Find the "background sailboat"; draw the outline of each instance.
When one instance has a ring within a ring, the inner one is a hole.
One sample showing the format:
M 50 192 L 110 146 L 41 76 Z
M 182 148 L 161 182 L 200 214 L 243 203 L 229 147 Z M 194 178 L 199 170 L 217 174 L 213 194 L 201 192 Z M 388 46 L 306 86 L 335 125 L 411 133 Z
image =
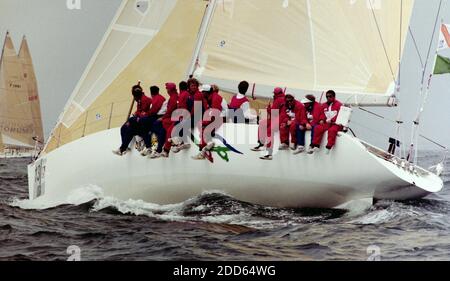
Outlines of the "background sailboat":
M 93 184 L 102 187 L 105 195 L 121 199 L 138 199 L 161 204 L 180 202 L 209 190 L 220 190 L 240 200 L 266 205 L 296 207 L 335 207 L 351 200 L 371 198 L 404 199 L 419 198 L 442 189 L 442 181 L 438 176 L 383 151 L 348 134 L 340 134 L 336 148 L 328 157 L 320 153 L 310 156 L 296 157 L 287 152 L 277 154 L 274 161 L 270 163 L 257 160 L 259 155 L 250 153 L 248 149 L 256 143 L 256 125 L 227 124 L 217 132 L 228 140 L 237 135 L 249 138 L 235 145 L 235 150 L 243 153 L 227 153 L 226 157 L 213 163 L 189 160 L 196 152 L 195 148 L 167 159 L 151 161 L 142 157 L 134 151 L 121 159 L 109 152 L 117 147 L 120 137 L 119 127 L 124 123 L 129 107 L 129 88 L 138 80 L 159 85 L 169 81 L 178 82 L 193 73 L 204 82 L 216 82 L 227 97 L 234 92 L 239 80 L 246 79 L 256 84 L 255 95 L 262 104 L 266 103 L 274 86 L 284 86 L 298 97 L 310 92 L 320 96 L 321 91 L 333 88 L 339 92 L 338 98 L 347 104 L 389 106 L 395 104 L 396 80 L 414 0 L 380 0 L 381 6 L 372 6 L 372 1 L 283 1 L 284 5 L 267 0 L 229 1 L 202 1 L 173 1 L 173 7 L 164 10 L 168 1 L 152 1 L 148 11 L 139 6 L 140 1 L 124 1 L 60 118 L 41 157 L 29 167 L 30 199 L 44 206 L 58 205 L 79 188 Z M 141 25 L 151 15 L 165 15 L 164 19 L 146 26 Z M 70 168 L 63 164 L 67 158 L 71 159 Z M 134 41 L 140 36 L 147 38 L 139 42 Z M 129 56 L 121 54 L 126 49 Z M 151 35 L 147 29 L 155 30 Z
M 7 33 L 3 49 L 0 70 L 0 131 L 3 137 L 4 149 L 3 153 L 11 157 L 22 157 L 31 155 L 38 139 L 42 143 L 44 139 L 37 84 L 27 41 L 23 38 L 19 55 L 16 54 L 10 35 Z

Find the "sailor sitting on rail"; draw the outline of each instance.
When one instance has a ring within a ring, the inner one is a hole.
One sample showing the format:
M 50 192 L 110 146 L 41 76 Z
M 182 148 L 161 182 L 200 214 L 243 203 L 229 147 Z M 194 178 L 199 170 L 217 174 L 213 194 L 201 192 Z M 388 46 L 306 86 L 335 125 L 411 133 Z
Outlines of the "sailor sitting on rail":
M 148 156 L 151 152 L 154 156 L 162 152 L 162 147 L 164 143 L 164 137 L 162 132 L 163 128 L 161 122 L 156 121 L 161 118 L 164 113 L 162 109 L 165 103 L 165 99 L 159 92 L 159 88 L 156 86 L 151 86 L 150 89 L 152 100 L 151 106 L 148 115 L 141 120 L 140 125 L 141 130 L 140 135 L 143 139 L 146 147 L 141 153 L 142 156 Z M 156 152 L 152 153 L 152 145 L 151 138 L 152 132 L 156 134 L 158 138 L 158 146 Z
M 168 157 L 170 150 L 172 146 L 172 132 L 175 125 L 175 121 L 172 121 L 172 115 L 177 108 L 178 98 L 178 94 L 177 89 L 175 83 L 170 82 L 165 84 L 166 89 L 169 96 L 169 100 L 167 102 L 167 106 L 166 111 L 162 117 L 156 121 L 161 124 L 163 129 L 158 131 L 159 136 L 158 137 L 158 143 L 160 139 L 165 139 L 163 150 L 161 153 L 152 153 L 149 157 L 153 159 L 161 157 Z
M 316 100 L 314 95 L 306 95 L 301 102 L 305 105 L 305 110 L 304 114 L 296 114 L 296 134 L 297 148 L 293 154 L 299 154 L 305 151 L 305 137 L 306 131 L 311 131 L 311 144 L 312 142 L 314 129 L 319 123 L 322 112 L 322 108 L 320 104 L 314 100 Z
M 296 115 L 303 116 L 305 115 L 305 109 L 303 104 L 295 99 L 293 95 L 289 94 L 285 96 L 285 104 L 280 113 L 280 138 L 281 144 L 278 150 L 287 150 L 289 147 L 289 135 L 291 139 L 290 146 L 292 150 L 295 150 L 297 142 L 296 137 Z
M 180 91 L 178 99 L 178 104 L 177 108 L 181 110 L 185 110 L 191 113 L 194 105 L 194 96 L 190 94 L 189 89 L 188 83 L 185 81 L 181 81 L 179 84 L 179 91 Z M 180 130 L 179 135 L 171 139 L 175 141 L 170 142 L 173 144 L 172 149 L 173 152 L 177 153 L 182 150 L 190 148 L 189 138 L 191 133 L 190 128 L 192 127 L 192 123 L 191 125 L 186 127 L 186 132 L 182 129 Z M 183 117 L 180 115 L 179 121 L 175 123 L 177 125 L 183 121 Z M 190 120 L 185 120 L 185 122 L 190 122 Z M 197 90 L 198 92 L 198 85 Z M 187 118 L 190 119 L 192 118 Z
M 207 105 L 199 88 L 199 82 L 195 78 L 191 78 L 186 82 L 183 81 L 179 83 L 180 89 L 180 93 L 178 105 L 178 109 L 187 111 L 191 114 L 188 116 L 180 117 L 181 121 L 175 126 L 182 129 L 179 132 L 181 139 L 180 143 L 173 143 L 175 144 L 172 148 L 173 153 L 177 153 L 182 150 L 191 148 L 190 141 L 192 129 L 198 124 L 194 124 L 194 113 L 195 103 L 199 103 L 201 105 L 199 115 L 203 117 L 203 113 Z M 202 118 L 200 116 L 199 120 Z
M 223 123 L 223 119 L 226 115 L 226 108 L 227 106 L 225 101 L 219 94 L 219 88 L 215 85 L 211 86 L 206 84 L 201 86 L 201 90 L 203 94 L 204 99 L 206 102 L 206 110 L 203 118 L 201 122 L 201 141 L 199 147 L 200 151 L 197 155 L 192 157 L 195 160 L 201 160 L 206 159 L 207 153 L 214 148 L 214 142 L 212 141 L 212 137 L 216 128 L 217 130 Z
M 140 134 L 140 129 L 142 118 L 146 118 L 149 114 L 152 99 L 146 96 L 142 88 L 139 84 L 132 87 L 132 93 L 133 97 L 137 104 L 137 109 L 136 111 L 121 128 L 121 135 L 122 143 L 119 149 L 113 151 L 114 154 L 121 156 L 125 154 L 128 150 L 129 145 L 133 138 L 135 136 Z
M 336 100 L 336 94 L 333 90 L 329 90 L 326 94 L 327 102 L 322 105 L 321 115 L 319 123 L 314 129 L 314 137 L 310 149 L 308 149 L 308 153 L 312 155 L 315 151 L 319 150 L 322 139 L 325 132 L 328 131 L 328 140 L 326 148 L 327 155 L 335 144 L 338 132 L 343 130 L 342 126 L 335 123 L 337 119 L 342 103 Z
M 281 110 L 285 103 L 285 95 L 283 89 L 276 87 L 273 92 L 273 103 L 268 105 L 267 110 L 268 118 L 260 121 L 258 128 L 258 141 L 259 145 L 251 150 L 254 151 L 259 151 L 263 150 L 265 146 L 267 152 L 265 156 L 259 158 L 265 160 L 272 160 L 273 146 L 273 142 L 272 135 L 276 132 L 272 132 L 272 128 L 271 124 L 273 119 L 275 124 L 279 124 L 273 129 L 278 130 L 280 121 L 279 115 Z

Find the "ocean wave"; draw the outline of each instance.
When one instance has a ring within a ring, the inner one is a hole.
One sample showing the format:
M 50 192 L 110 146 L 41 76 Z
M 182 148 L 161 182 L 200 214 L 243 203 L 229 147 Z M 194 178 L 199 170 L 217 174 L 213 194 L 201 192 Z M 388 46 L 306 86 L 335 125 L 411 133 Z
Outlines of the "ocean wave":
M 435 203 L 430 203 L 431 200 L 423 200 L 400 202 L 388 200 L 382 200 L 373 205 L 366 213 L 356 218 L 349 221 L 349 223 L 367 225 L 376 225 L 392 223 L 399 221 L 401 221 L 406 224 L 410 221 L 418 220 L 425 215 L 437 214 L 442 211 L 443 206 L 440 206 L 437 201 L 432 201 Z

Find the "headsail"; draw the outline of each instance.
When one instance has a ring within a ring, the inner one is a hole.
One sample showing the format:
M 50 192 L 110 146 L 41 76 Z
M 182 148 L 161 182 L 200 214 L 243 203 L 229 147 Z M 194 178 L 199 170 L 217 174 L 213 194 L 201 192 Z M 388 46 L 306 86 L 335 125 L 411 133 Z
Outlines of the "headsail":
M 35 134 L 34 121 L 30 107 L 27 85 L 25 80 L 21 62 L 16 54 L 11 38 L 7 32 L 5 40 L 0 67 L 0 131 L 3 136 L 3 140 L 5 145 L 33 148 L 34 144 L 33 138 Z
M 260 97 L 270 97 L 274 86 L 288 87 L 288 91 L 301 95 L 306 91 L 319 92 L 330 89 L 336 90 L 340 99 L 347 103 L 386 105 L 390 97 L 394 92 L 399 60 L 399 49 L 403 50 L 413 6 L 414 0 L 379 0 L 375 1 L 357 0 L 303 0 L 293 1 L 271 0 L 248 0 L 244 1 L 226 0 L 217 0 L 214 14 L 201 50 L 195 75 L 203 82 L 215 83 L 224 89 L 235 90 L 238 81 L 245 79 L 257 85 L 256 95 Z
M 142 80 L 145 87 L 152 85 L 162 85 L 168 81 L 179 81 L 185 78 L 185 73 L 191 59 L 205 7 L 207 2 L 200 0 L 159 0 L 151 1 L 147 11 L 144 7 L 134 6 L 145 1 L 127 0 L 123 2 L 109 29 L 75 90 L 47 144 L 45 150 L 47 152 L 86 135 L 122 125 L 128 112 L 130 101 L 130 88 L 138 80 Z
M 109 28 L 74 91 L 62 117 L 61 121 L 66 127 L 70 127 L 108 87 L 118 76 L 135 58 L 156 35 L 172 11 L 177 1 L 173 0 L 139 1 L 133 0 L 123 0 Z M 135 80 L 143 78 L 137 76 Z

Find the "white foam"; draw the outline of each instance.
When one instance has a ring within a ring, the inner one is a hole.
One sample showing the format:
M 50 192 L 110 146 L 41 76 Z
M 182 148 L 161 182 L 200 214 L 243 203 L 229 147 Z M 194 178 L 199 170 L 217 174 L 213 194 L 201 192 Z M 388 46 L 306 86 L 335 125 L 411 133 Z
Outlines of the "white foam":
M 350 223 L 361 224 L 365 224 L 363 225 L 370 224 L 380 224 L 388 222 L 396 216 L 395 213 L 385 209 L 383 210 L 379 210 L 373 211 L 367 214 L 360 218 L 350 221 Z
M 36 199 L 31 200 L 27 199 L 19 200 L 21 199 L 13 199 L 10 205 L 14 207 L 18 207 L 22 209 L 33 210 L 42 210 L 51 208 L 56 207 L 62 205 L 73 205 L 77 206 L 91 201 L 103 197 L 103 192 L 102 188 L 94 185 L 83 186 L 72 191 L 67 197 L 53 200 L 51 201 L 45 200 L 44 201 L 45 197 L 40 197 Z

